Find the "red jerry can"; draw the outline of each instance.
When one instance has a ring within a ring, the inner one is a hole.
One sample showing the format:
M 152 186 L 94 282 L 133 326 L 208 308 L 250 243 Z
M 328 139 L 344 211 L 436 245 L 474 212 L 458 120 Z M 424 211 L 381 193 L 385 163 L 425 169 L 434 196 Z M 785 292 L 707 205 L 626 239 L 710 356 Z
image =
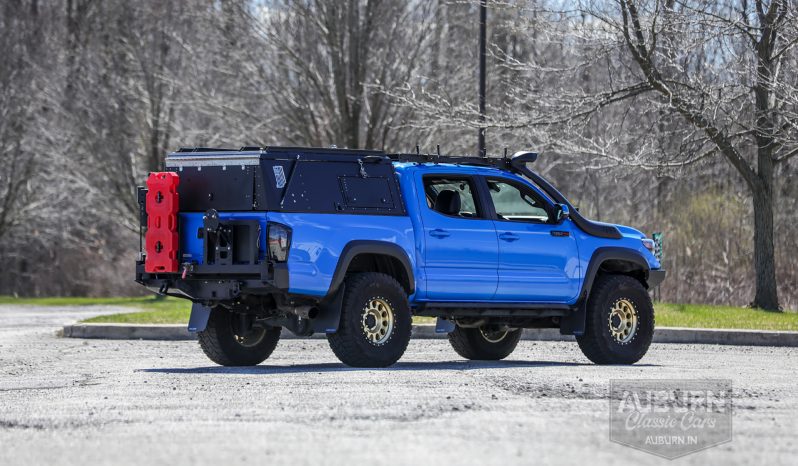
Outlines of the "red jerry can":
M 152 172 L 147 180 L 146 210 L 148 217 L 145 241 L 145 273 L 173 273 L 178 271 L 179 264 L 178 255 L 179 243 L 177 223 L 179 208 L 179 197 L 177 191 L 179 180 L 178 174 L 174 172 Z

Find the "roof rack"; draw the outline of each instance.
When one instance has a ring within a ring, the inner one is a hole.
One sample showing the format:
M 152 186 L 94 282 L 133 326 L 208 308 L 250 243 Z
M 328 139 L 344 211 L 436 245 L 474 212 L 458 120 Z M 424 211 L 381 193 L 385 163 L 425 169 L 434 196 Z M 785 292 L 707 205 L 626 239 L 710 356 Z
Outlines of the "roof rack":
M 399 162 L 424 163 L 438 163 L 481 166 L 494 167 L 509 167 L 509 159 L 504 158 L 486 157 L 460 156 L 445 156 L 434 154 L 416 154 L 399 153 L 395 154 L 386 154 L 392 161 Z
M 226 148 L 197 147 L 179 147 L 176 152 L 184 153 L 189 152 L 215 152 L 236 151 L 240 151 L 238 149 Z M 245 148 L 239 149 L 243 151 Z
M 534 162 L 537 158 L 537 154 L 533 152 L 517 152 L 511 157 L 507 157 L 506 152 L 504 157 L 449 156 L 437 154 L 407 153 L 386 153 L 380 150 L 354 149 L 324 148 L 309 147 L 271 146 L 264 147 L 252 146 L 244 146 L 239 149 L 227 148 L 195 147 L 181 147 L 175 152 L 180 153 L 223 152 L 252 152 L 259 151 L 263 153 L 289 153 L 300 152 L 306 154 L 331 154 L 375 158 L 385 158 L 395 162 L 428 163 L 443 163 L 492 167 L 511 170 L 529 162 Z
M 522 151 L 516 153 L 511 157 L 484 157 L 462 156 L 444 156 L 437 154 L 408 154 L 404 153 L 392 154 L 386 154 L 391 160 L 399 162 L 434 163 L 445 163 L 465 165 L 485 166 L 506 169 L 512 169 L 518 165 L 534 162 L 537 158 L 537 153 Z
M 243 146 L 239 149 L 231 148 L 205 147 L 179 147 L 175 152 L 181 153 L 196 152 L 234 152 L 255 151 L 259 151 L 264 149 L 259 146 Z
M 190 153 L 213 152 L 252 152 L 257 151 L 274 153 L 289 152 L 317 153 L 356 154 L 385 155 L 384 151 L 379 150 L 363 149 L 332 148 L 293 146 L 244 146 L 238 149 L 232 148 L 204 147 L 179 147 L 174 153 Z

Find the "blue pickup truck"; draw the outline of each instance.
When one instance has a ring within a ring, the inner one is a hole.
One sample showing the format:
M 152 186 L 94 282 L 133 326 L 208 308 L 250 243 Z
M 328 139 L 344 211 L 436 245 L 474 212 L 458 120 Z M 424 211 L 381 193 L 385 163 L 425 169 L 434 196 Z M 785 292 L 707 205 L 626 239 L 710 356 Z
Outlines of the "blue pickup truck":
M 504 158 L 454 157 L 418 154 L 389 154 L 379 151 L 286 147 L 245 147 L 240 149 L 182 148 L 166 157 L 164 172 L 152 173 L 138 193 L 142 227 L 142 248 L 136 264 L 136 281 L 159 294 L 181 297 L 193 301 L 189 330 L 197 333 L 201 348 L 212 361 L 222 365 L 255 365 L 270 357 L 284 328 L 302 337 L 324 332 L 335 355 L 348 366 L 383 367 L 396 363 L 408 347 L 413 316 L 436 317 L 438 332 L 447 333 L 453 349 L 466 359 L 497 360 L 508 356 L 516 348 L 524 328 L 559 328 L 561 333 L 574 335 L 585 356 L 596 364 L 633 364 L 645 355 L 654 333 L 654 312 L 648 290 L 662 282 L 665 274 L 653 253 L 654 242 L 631 227 L 589 221 L 554 187 L 528 166 L 538 158 L 534 152 L 520 152 Z

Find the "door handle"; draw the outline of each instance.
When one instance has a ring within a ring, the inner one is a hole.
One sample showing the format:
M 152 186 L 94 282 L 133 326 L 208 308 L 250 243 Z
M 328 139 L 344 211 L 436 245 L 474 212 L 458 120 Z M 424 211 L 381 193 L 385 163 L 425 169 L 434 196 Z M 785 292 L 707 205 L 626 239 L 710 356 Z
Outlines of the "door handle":
M 512 242 L 520 239 L 521 238 L 517 235 L 513 233 L 509 232 L 506 232 L 499 235 L 499 239 L 504 240 L 502 241 Z
M 430 231 L 430 235 L 437 238 L 445 238 L 451 235 L 448 231 L 441 229 L 435 229 Z

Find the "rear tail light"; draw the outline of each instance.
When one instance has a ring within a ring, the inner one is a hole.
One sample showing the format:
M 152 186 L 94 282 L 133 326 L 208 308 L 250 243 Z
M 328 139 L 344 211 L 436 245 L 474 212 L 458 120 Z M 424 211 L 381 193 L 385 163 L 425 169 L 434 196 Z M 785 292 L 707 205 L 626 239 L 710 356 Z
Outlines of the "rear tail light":
M 290 247 L 291 239 L 291 229 L 285 225 L 269 222 L 267 228 L 267 238 L 269 258 L 276 262 L 286 262 Z

